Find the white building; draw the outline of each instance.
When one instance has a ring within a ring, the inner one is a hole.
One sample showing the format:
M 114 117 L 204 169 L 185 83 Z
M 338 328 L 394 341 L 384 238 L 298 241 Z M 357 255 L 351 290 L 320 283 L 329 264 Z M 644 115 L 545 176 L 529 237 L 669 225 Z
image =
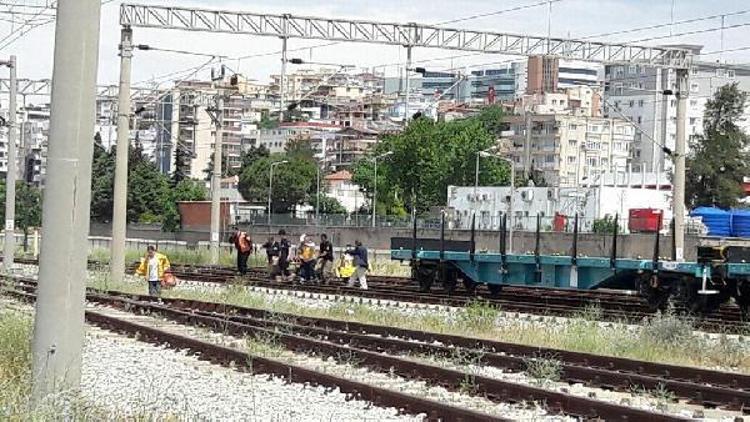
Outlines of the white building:
M 360 187 L 352 182 L 352 175 L 348 171 L 344 170 L 325 177 L 326 189 L 325 196 L 336 199 L 346 210 L 349 213 L 353 213 L 369 202 L 369 199 L 360 191 Z
M 578 188 L 517 188 L 513 198 L 514 229 L 532 231 L 536 229 L 536 215 L 542 216 L 543 227 L 553 227 L 553 219 L 556 214 L 567 216 L 571 221 L 576 212 L 581 216 L 579 223 L 582 231 L 591 230 L 594 220 L 610 216 L 620 215 L 621 227 L 627 227 L 627 219 L 630 209 L 645 208 L 660 209 L 664 211 L 664 222 L 670 221 L 672 216 L 671 207 L 671 192 L 646 189 L 595 186 Z M 470 229 L 472 212 L 476 212 L 477 229 L 499 229 L 502 215 L 509 212 L 510 196 L 510 187 L 463 187 L 449 186 L 448 191 L 448 206 L 452 212 L 452 227 Z

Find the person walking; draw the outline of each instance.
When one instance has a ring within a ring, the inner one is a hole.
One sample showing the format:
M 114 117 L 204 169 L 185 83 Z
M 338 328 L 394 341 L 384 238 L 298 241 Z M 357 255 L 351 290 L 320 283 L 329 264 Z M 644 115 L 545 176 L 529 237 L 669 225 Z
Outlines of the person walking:
M 322 284 L 325 284 L 330 276 L 332 270 L 334 259 L 333 247 L 331 242 L 328 239 L 326 234 L 321 234 L 321 242 L 320 242 L 318 258 L 316 266 L 317 268 L 318 278 Z
M 358 239 L 355 243 L 355 247 L 351 254 L 354 260 L 355 272 L 350 277 L 347 286 L 352 288 L 357 280 L 358 281 L 362 290 L 368 290 L 366 276 L 369 266 L 367 250 Z
M 284 278 L 290 275 L 288 270 L 289 264 L 289 256 L 291 245 L 286 236 L 286 232 L 282 229 L 278 233 L 281 238 L 279 241 L 274 242 L 271 248 L 272 260 L 276 262 L 274 266 L 273 277 L 278 279 L 279 277 Z
M 237 252 L 237 270 L 243 277 L 247 272 L 247 262 L 252 250 L 252 243 L 251 239 L 246 232 L 242 231 L 236 226 L 235 230 L 230 240 L 234 245 Z
M 148 284 L 149 295 L 158 297 L 161 293 L 161 283 L 166 272 L 170 271 L 171 265 L 166 255 L 158 253 L 155 246 L 149 245 L 147 248 L 146 255 L 141 259 L 140 264 L 136 271 L 137 275 L 144 277 Z
M 269 275 L 269 279 L 274 277 L 274 266 L 277 265 L 277 259 L 273 248 L 275 244 L 273 236 L 269 236 L 266 242 L 261 246 L 266 250 L 267 262 L 267 267 Z

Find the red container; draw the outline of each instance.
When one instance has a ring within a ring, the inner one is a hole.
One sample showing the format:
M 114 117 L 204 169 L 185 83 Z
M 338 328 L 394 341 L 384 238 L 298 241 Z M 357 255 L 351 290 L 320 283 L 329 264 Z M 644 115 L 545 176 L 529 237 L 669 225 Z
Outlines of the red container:
M 556 213 L 553 220 L 553 231 L 558 232 L 564 232 L 567 224 L 567 216 L 566 216 L 562 214 Z
M 663 212 L 663 210 L 657 209 L 646 208 L 644 209 L 629 209 L 629 218 L 628 227 L 630 232 L 635 232 L 654 233 L 660 229 Z

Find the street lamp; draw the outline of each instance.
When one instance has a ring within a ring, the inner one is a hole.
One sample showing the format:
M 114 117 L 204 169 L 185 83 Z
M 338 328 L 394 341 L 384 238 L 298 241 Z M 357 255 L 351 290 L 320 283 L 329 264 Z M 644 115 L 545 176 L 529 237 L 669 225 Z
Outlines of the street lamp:
M 372 208 L 372 227 L 374 228 L 376 225 L 376 215 L 377 193 L 377 183 L 378 181 L 377 176 L 378 160 L 385 158 L 393 154 L 392 150 L 387 152 L 373 158 L 374 164 L 374 183 L 373 198 L 371 206 Z
M 494 156 L 489 153 L 496 151 L 497 147 L 493 146 L 484 150 L 479 151 L 476 153 L 475 176 L 475 184 L 474 193 L 476 197 L 479 181 L 479 177 L 480 157 L 483 156 L 489 157 Z
M 268 205 L 268 215 L 267 219 L 269 228 L 269 231 L 271 226 L 272 203 L 273 175 L 274 167 L 285 164 L 289 162 L 286 160 L 271 163 L 269 173 L 269 182 Z

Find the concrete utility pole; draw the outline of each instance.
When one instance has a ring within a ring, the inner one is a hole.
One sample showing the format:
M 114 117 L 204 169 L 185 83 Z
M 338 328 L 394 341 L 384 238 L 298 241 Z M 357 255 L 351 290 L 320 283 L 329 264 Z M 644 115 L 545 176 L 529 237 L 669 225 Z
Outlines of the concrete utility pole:
M 179 136 L 180 128 L 180 111 L 181 107 L 180 100 L 180 90 L 175 88 L 172 92 L 172 101 L 170 133 L 170 142 L 172 147 L 172 151 L 170 159 L 170 167 L 173 172 L 180 170 L 176 167 L 180 164 L 176 161 L 177 149 L 180 148 L 180 140 Z
M 60 0 L 57 5 L 50 134 L 48 157 L 46 185 L 43 201 L 43 238 L 48 240 L 42 244 L 32 350 L 33 399 L 38 402 L 51 393 L 76 390 L 80 383 L 82 347 L 84 333 L 85 281 L 87 277 L 87 243 L 90 215 L 90 193 L 95 115 L 101 1 L 97 0 Z
M 686 116 L 688 96 L 690 88 L 688 82 L 688 69 L 676 69 L 677 88 L 677 111 L 675 157 L 674 164 L 673 197 L 675 249 L 675 254 L 677 261 L 682 261 L 684 257 L 685 233 L 684 221 L 685 213 L 685 190 L 686 168 Z
M 114 186 L 113 207 L 112 238 L 110 264 L 110 272 L 111 280 L 116 283 L 122 282 L 125 271 L 125 253 L 127 217 L 128 164 L 130 127 L 130 115 L 131 101 L 130 96 L 131 64 L 133 51 L 132 36 L 132 28 L 124 27 L 121 31 L 120 55 L 121 59 L 118 101 L 116 162 Z
M 412 46 L 406 46 L 407 50 L 407 57 L 405 75 L 405 113 L 404 122 L 408 121 L 410 117 L 409 115 L 410 91 L 410 75 L 412 63 Z
M 210 243 L 211 263 L 218 266 L 219 260 L 220 232 L 220 208 L 221 190 L 223 151 L 223 115 L 224 103 L 223 92 L 220 88 L 216 96 L 215 141 L 212 180 L 211 187 L 211 204 Z
M 9 272 L 12 269 L 14 261 L 15 245 L 15 205 L 17 169 L 17 148 L 16 144 L 17 130 L 17 107 L 16 103 L 18 86 L 17 79 L 16 56 L 10 56 L 10 60 L 4 63 L 9 68 L 10 74 L 10 87 L 8 130 L 8 152 L 7 161 L 6 184 L 5 223 L 4 264 L 4 269 Z
M 280 76 L 280 97 L 279 120 L 280 124 L 284 119 L 284 115 L 286 107 L 285 103 L 286 101 L 286 70 L 288 61 L 287 54 L 287 38 L 283 36 L 282 41 L 282 54 L 281 63 L 282 61 Z

